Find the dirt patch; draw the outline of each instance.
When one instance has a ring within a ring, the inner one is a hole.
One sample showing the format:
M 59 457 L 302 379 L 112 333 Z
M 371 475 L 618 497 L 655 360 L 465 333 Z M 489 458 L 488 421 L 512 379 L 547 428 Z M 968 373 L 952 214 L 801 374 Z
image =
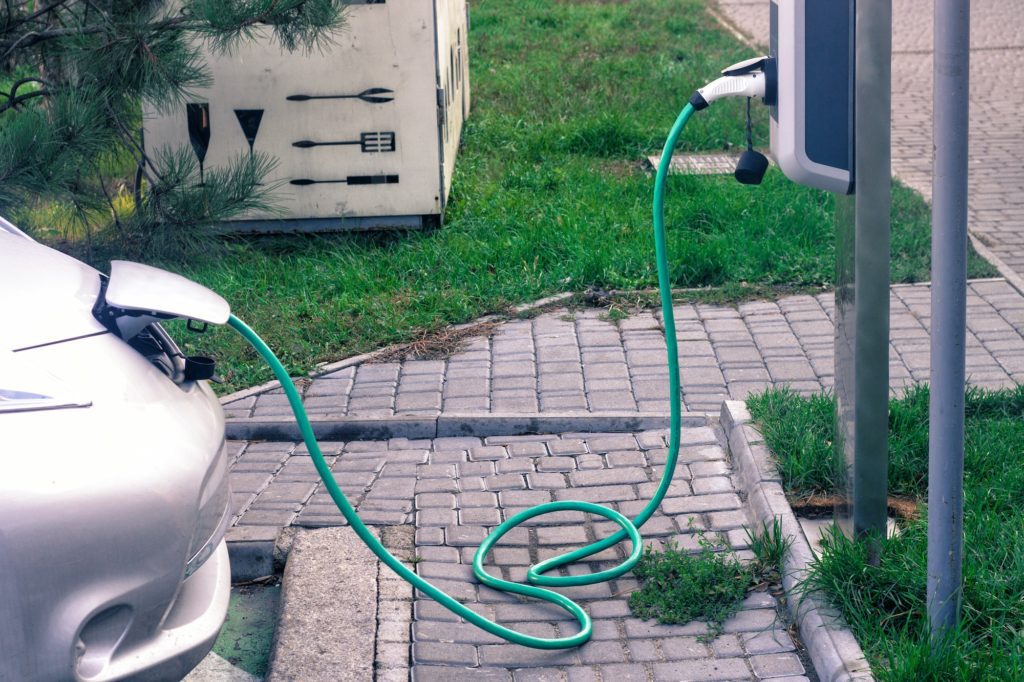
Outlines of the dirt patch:
M 807 518 L 819 518 L 832 516 L 838 508 L 849 511 L 848 500 L 836 496 L 812 495 L 804 498 L 791 499 L 790 504 L 795 514 Z M 918 503 L 912 499 L 889 496 L 887 503 L 889 513 L 896 518 L 907 521 L 916 519 L 919 514 Z
M 638 174 L 648 174 L 650 169 L 650 163 L 645 159 L 641 160 L 616 160 L 603 162 L 599 164 L 602 172 L 607 175 L 616 179 L 623 179 L 630 176 Z
M 489 321 L 462 327 L 449 327 L 439 330 L 422 332 L 417 339 L 409 343 L 387 349 L 375 355 L 368 363 L 401 362 L 407 360 L 436 360 L 445 359 L 461 351 L 470 339 L 491 336 L 499 325 L 499 321 Z

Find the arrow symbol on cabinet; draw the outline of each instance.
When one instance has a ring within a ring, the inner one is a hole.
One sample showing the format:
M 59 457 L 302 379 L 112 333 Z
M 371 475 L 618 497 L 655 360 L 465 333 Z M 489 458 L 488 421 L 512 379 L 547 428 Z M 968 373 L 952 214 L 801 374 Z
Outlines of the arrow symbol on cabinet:
M 250 157 L 253 153 L 253 148 L 256 137 L 258 133 L 262 118 L 264 113 L 264 109 L 235 109 L 234 112 L 248 143 L 250 152 Z
M 359 140 L 341 141 L 327 141 L 321 142 L 310 140 L 301 140 L 293 143 L 293 147 L 306 148 L 326 146 L 359 145 L 363 153 L 383 152 L 394 152 L 396 148 L 396 137 L 394 132 L 362 132 Z
M 389 102 L 394 99 L 394 91 L 390 89 L 375 87 L 363 91 L 357 94 L 327 95 L 317 95 L 299 94 L 287 96 L 286 99 L 290 101 L 301 101 L 335 99 L 359 99 L 365 102 L 373 104 L 379 104 Z

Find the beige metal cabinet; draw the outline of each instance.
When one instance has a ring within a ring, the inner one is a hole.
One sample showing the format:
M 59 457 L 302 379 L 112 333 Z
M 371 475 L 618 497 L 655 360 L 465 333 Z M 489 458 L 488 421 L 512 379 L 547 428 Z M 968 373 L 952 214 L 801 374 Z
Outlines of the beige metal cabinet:
M 257 150 L 276 156 L 278 164 L 269 181 L 283 183 L 273 196 L 284 216 L 248 215 L 233 224 L 237 229 L 270 231 L 370 229 L 438 225 L 443 216 L 462 128 L 470 106 L 467 34 L 469 13 L 465 0 L 372 0 L 346 8 L 346 24 L 330 48 L 321 53 L 286 52 L 268 39 L 249 43 L 226 55 L 207 55 L 214 83 L 168 114 L 144 111 L 144 139 L 148 151 L 163 147 L 191 147 L 207 169 L 222 164 L 234 156 Z

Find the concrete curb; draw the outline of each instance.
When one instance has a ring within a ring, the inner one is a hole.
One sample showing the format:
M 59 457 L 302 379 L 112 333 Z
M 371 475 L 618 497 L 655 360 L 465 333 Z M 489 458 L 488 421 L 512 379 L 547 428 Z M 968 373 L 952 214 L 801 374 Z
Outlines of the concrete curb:
M 802 597 L 798 591 L 813 557 L 810 544 L 784 494 L 780 477 L 760 434 L 750 423 L 751 418 L 743 401 L 725 401 L 722 405 L 720 418 L 728 440 L 728 447 L 736 472 L 740 489 L 745 493 L 755 528 L 779 518 L 784 535 L 793 539 L 783 567 L 783 586 L 788 596 L 787 605 L 790 615 L 799 626 L 800 635 L 821 682 L 866 682 L 874 679 L 860 646 L 837 612 L 822 595 L 813 592 Z
M 305 680 L 360 681 L 373 679 L 378 612 L 378 575 L 377 558 L 359 539 L 350 527 L 302 530 L 296 535 L 283 576 L 280 611 L 266 678 L 267 682 L 286 680 Z
M 454 436 L 470 436 L 519 435 L 543 433 L 584 432 L 626 432 L 668 428 L 671 419 L 667 413 L 622 412 L 496 413 L 478 413 L 443 413 L 430 417 L 396 415 L 371 417 L 312 417 L 310 421 L 317 440 L 381 440 L 401 437 L 415 439 Z M 228 439 L 239 440 L 298 441 L 302 438 L 294 418 L 270 417 L 228 420 L 225 427 Z M 682 426 L 703 426 L 708 416 L 704 413 L 687 412 L 682 415 Z
M 281 530 L 278 526 L 232 526 L 227 531 L 225 536 L 230 562 L 232 582 L 246 582 L 273 575 L 276 573 L 274 560 L 275 550 Z
M 980 236 L 972 231 L 968 231 L 968 236 L 971 243 L 977 253 L 995 267 L 1000 274 L 1002 279 L 1006 280 L 1010 285 L 1020 293 L 1024 294 L 1024 279 L 1018 274 L 986 245 Z M 967 280 L 970 282 L 979 280 Z

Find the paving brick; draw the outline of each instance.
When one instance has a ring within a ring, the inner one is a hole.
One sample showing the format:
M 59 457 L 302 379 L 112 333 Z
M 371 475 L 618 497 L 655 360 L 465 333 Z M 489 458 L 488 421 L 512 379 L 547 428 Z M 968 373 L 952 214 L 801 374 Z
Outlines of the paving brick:
M 417 642 L 413 645 L 412 654 L 414 663 L 434 663 L 473 666 L 477 664 L 476 647 L 466 644 L 457 644 L 450 642 L 441 643 L 431 642 Z
M 723 627 L 723 631 L 732 633 L 741 632 L 750 632 L 763 631 L 772 627 L 778 620 L 778 614 L 772 609 L 760 609 L 756 610 L 747 610 L 741 611 L 724 622 Z
M 468 450 L 468 449 L 481 446 L 482 442 L 480 438 L 470 437 L 442 437 L 433 439 L 433 448 L 436 450 Z
M 572 486 L 583 487 L 620 484 L 643 483 L 649 480 L 647 473 L 641 468 L 620 468 L 618 469 L 606 469 L 590 471 L 579 471 L 568 473 Z
M 540 401 L 541 411 L 586 411 L 588 404 L 586 397 L 582 392 L 574 394 L 542 394 Z
M 576 544 L 581 545 L 588 543 L 587 535 L 584 528 L 577 526 L 571 526 L 567 527 L 542 527 L 537 529 L 537 535 L 538 543 L 542 545 L 554 545 L 563 546 Z
M 502 507 L 518 507 L 533 506 L 549 502 L 551 501 L 551 493 L 545 490 L 506 490 L 497 494 Z
M 471 461 L 490 461 L 508 458 L 508 450 L 503 446 L 480 446 L 469 449 L 469 457 Z
M 653 663 L 654 678 L 656 682 L 677 682 L 684 679 L 695 682 L 726 680 L 751 679 L 751 673 L 745 661 L 739 657 L 728 659 L 699 659 L 666 663 Z
M 316 486 L 316 482 L 284 482 L 280 483 L 274 482 L 267 486 L 257 498 L 258 502 L 266 503 L 270 502 L 289 503 L 302 503 L 311 494 Z
M 652 620 L 646 621 L 636 618 L 627 618 L 624 622 L 626 637 L 630 639 L 637 638 L 660 638 L 680 636 L 698 636 L 704 634 L 707 629 L 706 624 L 695 622 L 684 625 L 671 625 L 659 624 Z
M 440 508 L 451 509 L 455 507 L 456 498 L 455 495 L 448 493 L 427 493 L 416 495 L 415 504 L 418 509 L 435 508 Z
M 290 524 L 295 515 L 295 510 L 250 510 L 245 512 L 238 522 L 239 526 L 252 525 L 264 525 L 284 527 Z
M 416 494 L 427 493 L 457 493 L 460 489 L 458 483 L 455 479 L 443 478 L 434 478 L 432 479 L 422 479 L 416 481 L 414 491 Z
M 788 633 L 784 630 L 777 628 L 777 629 L 753 633 L 746 633 L 741 636 L 745 650 L 749 653 L 754 654 L 782 653 L 793 651 L 795 647 Z
M 590 438 L 586 439 L 590 452 L 602 454 L 615 451 L 634 450 L 638 447 L 636 439 L 632 434 L 625 434 L 627 435 Z
M 757 676 L 762 679 L 772 677 L 778 677 L 784 675 L 802 675 L 805 671 L 800 659 L 796 654 L 788 653 L 777 653 L 751 656 L 750 661 L 751 666 Z
M 578 653 L 582 664 L 587 665 L 606 663 L 622 663 L 626 661 L 623 645 L 618 640 L 613 641 L 592 641 L 588 642 L 579 648 Z
M 715 477 L 705 477 L 694 479 L 691 483 L 692 488 L 695 495 L 730 492 L 733 490 L 733 485 L 729 478 L 724 476 L 717 476 Z
M 445 539 L 448 545 L 456 547 L 467 546 L 478 546 L 485 538 L 487 533 L 483 527 L 473 526 L 450 526 L 444 529 Z
M 573 457 L 551 456 L 550 457 L 540 458 L 536 460 L 536 468 L 538 472 L 566 472 L 573 471 L 576 466 L 576 461 Z
M 724 510 L 739 509 L 741 505 L 739 498 L 735 493 L 718 493 L 720 494 L 698 495 L 690 497 L 668 498 L 663 502 L 662 507 L 665 513 L 670 514 L 698 513 Z
M 512 644 L 501 644 L 497 645 L 486 645 L 479 647 L 481 664 L 493 666 L 518 667 L 543 667 L 569 665 L 575 665 L 578 661 L 577 653 L 574 649 L 562 650 L 546 650 L 534 649 Z
M 575 458 L 576 468 L 581 471 L 586 470 L 593 470 L 604 469 L 605 467 L 604 459 L 599 455 L 587 454 L 585 455 L 577 455 Z
M 744 651 L 739 636 L 732 634 L 721 634 L 710 643 L 716 657 L 723 658 L 735 657 L 744 655 Z
M 551 455 L 571 455 L 582 454 L 588 452 L 586 445 L 583 440 L 579 439 L 570 438 L 568 439 L 563 439 L 547 442 L 547 448 Z
M 614 682 L 648 682 L 649 678 L 647 667 L 641 663 L 631 663 L 627 664 L 623 664 L 601 665 L 596 667 L 600 672 L 602 680 L 610 680 Z
M 746 514 L 743 510 L 733 510 L 731 511 L 710 512 L 707 516 L 709 521 L 709 527 L 714 530 L 724 531 L 742 527 L 749 524 Z
M 568 487 L 563 473 L 530 473 L 526 475 L 527 483 L 530 489 L 559 489 Z
M 501 522 L 501 514 L 499 510 L 495 508 L 474 507 L 476 508 L 461 509 L 458 513 L 459 524 L 465 524 L 491 526 L 498 526 Z
M 677 660 L 693 659 L 707 657 L 709 654 L 708 647 L 695 637 L 665 637 L 661 642 L 662 650 L 666 659 L 670 661 Z
M 482 461 L 478 462 L 469 462 L 462 464 L 458 464 L 456 468 L 459 476 L 463 477 L 480 476 L 487 476 L 495 474 L 495 464 L 491 461 Z
M 498 474 L 517 473 L 532 473 L 535 469 L 533 460 L 526 458 L 503 460 L 496 462 L 496 470 Z
M 515 457 L 542 457 L 548 454 L 547 447 L 544 442 L 522 442 L 518 443 L 512 443 L 507 446 L 508 451 L 510 456 Z
M 558 490 L 553 491 L 556 500 L 578 500 L 603 503 L 637 499 L 637 494 L 630 485 L 612 485 L 576 489 Z
M 496 507 L 498 503 L 497 494 L 492 492 L 467 492 L 458 495 L 456 500 L 458 508 L 477 507 Z
M 525 478 L 522 474 L 502 474 L 488 477 L 484 480 L 484 484 L 487 490 L 498 491 L 513 489 L 526 489 Z

